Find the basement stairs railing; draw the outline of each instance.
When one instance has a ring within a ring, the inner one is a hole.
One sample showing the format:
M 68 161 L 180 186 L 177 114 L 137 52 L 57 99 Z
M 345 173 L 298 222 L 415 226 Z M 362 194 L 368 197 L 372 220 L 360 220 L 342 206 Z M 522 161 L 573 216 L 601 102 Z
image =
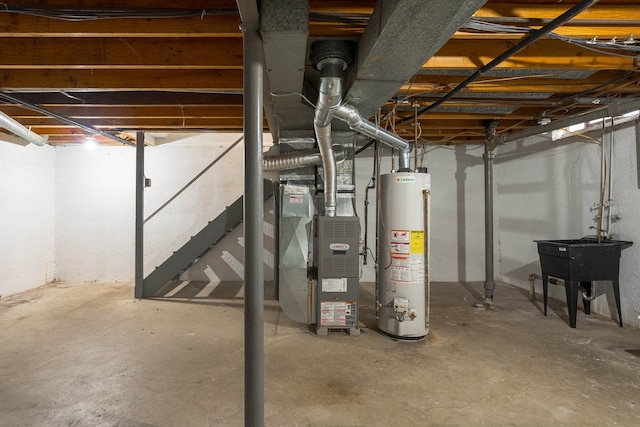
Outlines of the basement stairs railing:
M 212 248 L 229 232 L 239 225 L 243 219 L 243 195 L 232 204 L 194 236 L 153 271 L 143 280 L 143 297 L 152 297 L 170 281 L 174 280 L 201 258 L 204 254 Z M 273 185 L 268 181 L 264 181 L 264 197 L 265 201 L 273 195 Z

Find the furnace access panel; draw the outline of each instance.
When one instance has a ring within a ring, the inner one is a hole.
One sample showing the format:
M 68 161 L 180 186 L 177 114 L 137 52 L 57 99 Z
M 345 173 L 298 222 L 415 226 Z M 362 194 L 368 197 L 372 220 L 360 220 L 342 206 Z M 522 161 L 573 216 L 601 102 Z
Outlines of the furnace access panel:
M 316 291 L 317 332 L 320 336 L 327 333 L 328 329 L 348 329 L 351 335 L 355 335 L 359 332 L 358 324 L 359 232 L 359 219 L 355 217 L 332 217 L 318 216 L 317 257 L 318 277 Z

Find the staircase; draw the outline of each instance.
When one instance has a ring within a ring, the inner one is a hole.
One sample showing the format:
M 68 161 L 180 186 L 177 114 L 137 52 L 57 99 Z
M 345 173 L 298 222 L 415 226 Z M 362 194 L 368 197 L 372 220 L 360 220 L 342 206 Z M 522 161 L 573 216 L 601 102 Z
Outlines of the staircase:
M 239 225 L 243 219 L 243 196 L 240 196 L 233 204 L 229 206 L 219 215 L 175 252 L 143 280 L 143 297 L 152 297 L 170 281 L 174 279 L 191 266 L 210 249 L 214 246 L 230 231 Z M 272 196 L 273 187 L 270 181 L 264 181 L 264 200 Z

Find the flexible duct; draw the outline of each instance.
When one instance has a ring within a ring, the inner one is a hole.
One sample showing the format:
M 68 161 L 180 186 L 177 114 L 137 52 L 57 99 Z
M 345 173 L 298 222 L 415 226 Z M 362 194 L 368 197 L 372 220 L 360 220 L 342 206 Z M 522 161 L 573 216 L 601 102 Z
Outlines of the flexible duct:
M 0 112 L 0 126 L 8 130 L 19 137 L 29 142 L 39 146 L 43 146 L 47 143 L 48 137 L 39 135 L 33 132 L 25 127 L 21 124 L 10 117 L 4 113 Z
M 331 131 L 331 121 L 335 111 L 342 99 L 342 93 L 343 79 L 338 77 L 321 77 L 320 82 L 320 88 L 318 100 L 315 111 L 314 122 L 314 128 L 322 160 L 322 164 L 324 173 L 324 214 L 331 217 L 335 216 L 337 192 L 337 177 L 335 156 L 332 148 Z M 342 61 L 336 60 L 341 62 L 346 68 L 346 64 Z
M 389 146 L 399 151 L 399 161 L 400 171 L 410 171 L 410 146 L 407 141 L 381 128 L 362 117 L 357 109 L 351 105 L 343 104 L 336 109 L 334 115 L 341 120 L 345 121 L 349 125 L 350 129 L 376 139 Z
M 263 171 L 277 171 L 293 169 L 308 166 L 318 166 L 322 165 L 322 157 L 319 150 L 301 150 L 264 157 L 263 160 Z M 346 150 L 341 146 L 335 145 L 332 147 L 336 163 L 342 162 L 346 157 Z

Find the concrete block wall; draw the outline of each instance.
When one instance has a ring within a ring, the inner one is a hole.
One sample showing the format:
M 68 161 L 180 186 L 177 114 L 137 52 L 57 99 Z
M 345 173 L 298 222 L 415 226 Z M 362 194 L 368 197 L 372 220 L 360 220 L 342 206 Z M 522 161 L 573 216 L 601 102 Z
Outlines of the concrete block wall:
M 55 149 L 50 146 L 39 147 L 34 145 L 22 146 L 0 141 L 0 296 L 5 296 L 36 287 L 54 280 L 55 276 L 54 242 L 55 188 Z
M 135 149 L 127 146 L 98 146 L 91 150 L 78 146 L 56 146 L 55 217 L 55 229 L 56 279 L 63 281 L 130 281 L 134 273 L 134 249 L 133 240 L 135 233 Z

